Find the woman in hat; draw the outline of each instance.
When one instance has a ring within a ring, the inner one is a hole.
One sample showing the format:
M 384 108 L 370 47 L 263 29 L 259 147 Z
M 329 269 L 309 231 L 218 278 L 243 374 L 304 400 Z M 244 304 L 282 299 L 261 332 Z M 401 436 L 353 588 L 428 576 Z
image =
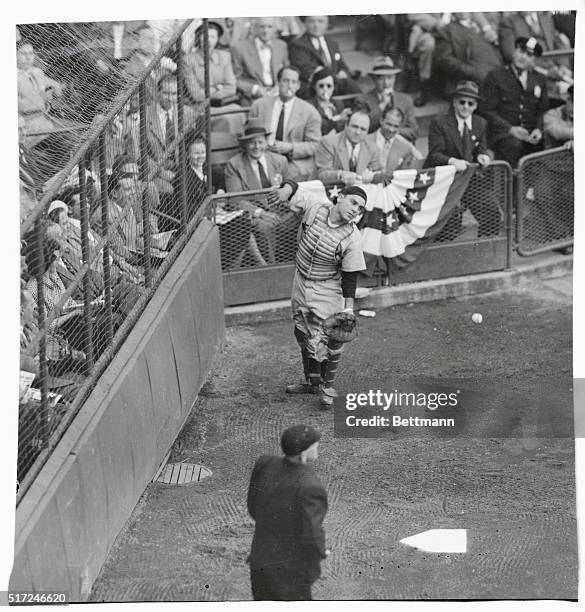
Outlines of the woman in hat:
M 334 91 L 335 85 L 333 74 L 329 68 L 324 67 L 316 70 L 312 76 L 311 85 L 312 97 L 308 100 L 317 110 L 322 119 L 321 130 L 323 135 L 327 135 L 333 131 L 340 132 L 344 127 L 347 120 L 351 114 L 351 108 L 345 108 L 341 101 L 332 99 Z
M 211 114 L 214 115 L 221 108 L 221 112 L 241 109 L 239 105 L 234 103 L 238 99 L 236 91 L 236 79 L 233 71 L 230 51 L 217 49 L 218 42 L 223 33 L 223 27 L 215 21 L 208 21 L 209 63 L 209 75 Z M 194 102 L 199 103 L 205 101 L 205 68 L 204 45 L 204 24 L 196 29 L 194 47 L 186 54 L 184 70 L 185 83 L 189 96 Z M 236 113 L 232 115 L 226 115 L 211 121 L 212 130 L 219 131 L 239 132 L 242 128 L 243 119 L 241 114 Z

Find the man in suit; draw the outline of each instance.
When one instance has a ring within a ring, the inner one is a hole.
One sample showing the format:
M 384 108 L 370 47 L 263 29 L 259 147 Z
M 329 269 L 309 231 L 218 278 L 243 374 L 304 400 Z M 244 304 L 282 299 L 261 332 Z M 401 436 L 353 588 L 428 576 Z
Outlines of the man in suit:
M 291 64 L 298 67 L 301 75 L 302 85 L 300 96 L 307 99 L 310 95 L 310 84 L 312 75 L 317 67 L 327 67 L 331 69 L 336 81 L 336 91 L 338 95 L 362 93 L 359 86 L 350 76 L 351 73 L 340 52 L 338 43 L 330 37 L 325 36 L 328 26 L 328 16 L 309 16 L 305 18 L 306 32 L 298 38 L 291 41 L 289 45 L 289 53 Z
M 460 81 L 453 93 L 451 107 L 447 113 L 432 120 L 429 131 L 429 152 L 424 167 L 447 165 L 454 165 L 457 171 L 464 171 L 470 163 L 478 163 L 482 168 L 492 163 L 487 147 L 487 120 L 474 114 L 480 97 L 478 85 L 472 81 Z M 461 209 L 456 210 L 436 240 L 453 239 L 460 230 L 462 222 L 462 210 L 468 206 L 479 225 L 478 232 L 479 237 L 483 237 L 498 234 L 501 226 L 500 209 L 490 196 L 491 191 L 487 184 L 482 192 L 486 194 L 486 200 L 477 200 L 464 193 L 461 203 Z
M 238 138 L 243 150 L 228 161 L 225 170 L 226 192 L 236 192 L 257 190 L 280 186 L 283 180 L 288 178 L 288 163 L 286 157 L 268 150 L 268 138 L 270 134 L 259 119 L 249 119 L 245 126 L 244 131 Z M 294 252 L 294 244 L 298 220 L 294 213 L 284 206 L 273 206 L 275 200 L 268 196 L 264 205 L 255 202 L 243 200 L 238 202 L 238 206 L 249 213 L 252 223 L 253 234 L 263 259 L 267 264 L 291 259 Z
M 568 49 L 572 46 L 568 36 L 557 31 L 551 13 L 544 11 L 521 11 L 519 12 L 511 12 L 501 19 L 498 31 L 499 41 L 502 54 L 506 63 L 512 63 L 515 51 L 517 38 L 536 39 L 544 52 L 559 49 Z M 548 75 L 552 78 L 560 79 L 564 77 L 572 77 L 571 63 L 568 57 L 560 58 L 542 58 L 539 62 L 539 66 L 548 71 Z
M 251 552 L 247 560 L 250 566 L 252 593 L 255 600 L 291 601 L 312 600 L 311 586 L 321 574 L 320 563 L 330 553 L 325 547 L 325 535 L 322 524 L 328 508 L 327 493 L 311 465 L 317 459 L 320 433 L 309 425 L 295 425 L 285 430 L 281 437 L 281 447 L 285 457 L 263 455 L 256 461 L 250 480 L 247 501 L 248 512 L 256 522 Z
M 521 156 L 538 151 L 542 148 L 543 115 L 548 109 L 547 81 L 544 76 L 534 71 L 535 57 L 542 55 L 542 48 L 535 38 L 520 38 L 516 40 L 512 63 L 506 67 L 490 72 L 483 83 L 483 97 L 485 101 L 480 108 L 480 112 L 489 122 L 488 145 L 494 150 L 496 159 L 504 159 L 515 169 Z
M 368 73 L 374 82 L 374 88 L 359 97 L 356 105 L 367 105 L 370 118 L 370 132 L 374 132 L 379 128 L 382 111 L 388 107 L 399 108 L 405 118 L 400 133 L 403 137 L 414 143 L 418 134 L 418 128 L 413 101 L 409 95 L 394 90 L 396 75 L 401 72 L 400 68 L 395 68 L 392 59 L 388 56 L 380 56 L 374 60 L 373 68 Z
M 401 127 L 404 121 L 404 115 L 400 109 L 389 106 L 382 112 L 379 129 L 368 135 L 366 139 L 377 147 L 380 153 L 380 160 L 383 171 L 390 174 L 395 170 L 411 168 L 422 168 L 423 155 L 416 147 L 399 133 Z
M 483 81 L 489 72 L 502 66 L 503 62 L 499 49 L 488 41 L 480 32 L 479 26 L 470 17 L 470 13 L 455 13 L 453 21 L 442 28 L 436 35 L 436 45 L 434 59 L 436 67 L 440 69 L 445 78 L 445 89 L 447 93 L 453 90 L 460 80 L 473 80 L 481 85 Z
M 266 95 L 276 95 L 277 91 L 276 84 L 278 71 L 284 66 L 289 65 L 288 47 L 283 41 L 275 38 L 275 19 L 271 17 L 259 17 L 253 19 L 252 24 L 254 36 L 240 41 L 231 48 L 232 61 L 238 89 L 242 97 L 242 103 L 249 105 L 253 99 L 260 98 Z
M 369 182 L 374 178 L 374 173 L 382 170 L 379 151 L 376 144 L 366 139 L 368 133 L 370 120 L 368 114 L 360 110 L 353 113 L 343 131 L 338 134 L 332 133 L 322 139 L 317 150 L 315 157 L 318 179 L 326 183 L 332 183 L 341 181 L 346 185 L 352 185 L 359 179 L 365 183 Z
M 300 75 L 297 68 L 291 66 L 281 68 L 277 75 L 278 97 L 268 96 L 254 101 L 250 109 L 249 118 L 257 118 L 271 135 L 269 142 L 269 151 L 285 156 L 289 162 L 288 173 L 290 178 L 299 181 L 303 181 L 313 178 L 315 168 L 314 163 L 314 157 L 315 151 L 321 138 L 321 119 L 318 112 L 312 105 L 296 96 L 300 86 Z

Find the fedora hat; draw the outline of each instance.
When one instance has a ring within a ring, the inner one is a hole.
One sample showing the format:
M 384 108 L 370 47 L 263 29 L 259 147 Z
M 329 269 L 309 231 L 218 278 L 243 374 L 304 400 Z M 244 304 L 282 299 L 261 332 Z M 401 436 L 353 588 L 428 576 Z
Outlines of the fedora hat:
M 218 22 L 212 21 L 207 22 L 208 29 L 215 29 L 218 34 L 218 38 L 222 37 L 224 32 L 223 28 Z M 199 37 L 203 35 L 204 28 L 204 24 L 202 24 L 195 30 L 195 37 Z
M 367 73 L 371 76 L 378 76 L 393 75 L 398 73 L 402 71 L 400 68 L 396 68 L 393 61 L 391 57 L 387 56 L 382 56 L 375 58 L 372 69 Z
M 455 89 L 451 93 L 451 97 L 459 96 L 464 97 L 468 97 L 473 98 L 477 100 L 484 100 L 479 94 L 479 88 L 477 84 L 473 81 L 467 80 L 463 80 L 459 81 Z
M 237 136 L 239 141 L 244 141 L 255 137 L 259 135 L 262 135 L 266 137 L 271 134 L 271 131 L 267 130 L 260 120 L 252 118 L 247 121 L 244 127 L 244 131 Z

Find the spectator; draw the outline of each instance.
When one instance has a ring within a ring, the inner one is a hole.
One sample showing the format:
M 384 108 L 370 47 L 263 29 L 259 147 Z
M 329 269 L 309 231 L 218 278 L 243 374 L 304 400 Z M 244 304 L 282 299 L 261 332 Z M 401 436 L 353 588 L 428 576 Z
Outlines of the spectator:
M 408 15 L 408 21 L 410 25 L 408 44 L 408 53 L 416 62 L 419 81 L 419 89 L 413 104 L 418 107 L 423 106 L 428 102 L 431 96 L 430 87 L 435 46 L 435 35 L 444 26 L 451 21 L 451 13 L 417 13 Z
M 231 55 L 229 51 L 217 49 L 217 43 L 224 29 L 217 22 L 208 21 L 209 59 L 209 77 L 211 113 L 211 130 L 235 133 L 242 129 L 243 119 L 242 114 L 237 113 L 214 118 L 216 112 L 237 111 L 242 108 L 236 103 L 238 99 L 236 91 L 236 78 L 233 71 Z M 205 62 L 203 46 L 204 34 L 204 24 L 196 29 L 194 46 L 185 58 L 185 68 L 184 72 L 186 89 L 192 101 L 199 104 L 206 99 L 205 86 Z
M 301 83 L 300 97 L 307 99 L 310 95 L 310 81 L 315 70 L 319 67 L 329 67 L 336 81 L 336 90 L 340 95 L 361 93 L 359 85 L 350 77 L 351 73 L 342 56 L 337 42 L 329 37 L 325 36 L 328 26 L 329 18 L 325 16 L 306 16 L 305 20 L 306 32 L 298 38 L 291 41 L 289 45 L 289 53 L 291 64 L 298 67 L 300 71 Z
M 344 108 L 344 104 L 339 100 L 332 99 L 334 92 L 335 82 L 332 74 L 329 68 L 321 68 L 316 71 L 312 78 L 311 84 L 313 96 L 309 101 L 317 110 L 321 118 L 321 131 L 322 135 L 326 135 L 333 131 L 340 132 L 344 127 L 347 120 L 351 114 L 351 108 Z
M 522 11 L 518 12 L 511 12 L 501 20 L 499 31 L 499 38 L 501 51 L 505 61 L 509 63 L 513 62 L 516 47 L 515 43 L 518 38 L 535 39 L 543 51 L 548 51 L 560 49 L 570 49 L 572 45 L 568 37 L 556 30 L 551 12 L 539 11 Z M 558 80 L 565 79 L 572 80 L 571 60 L 567 57 L 557 59 L 543 58 L 537 64 L 547 71 L 549 77 Z
M 249 107 L 252 100 L 267 95 L 277 95 L 278 91 L 276 85 L 278 71 L 284 66 L 289 65 L 288 49 L 286 43 L 276 38 L 276 22 L 274 17 L 259 17 L 252 20 L 253 37 L 241 40 L 231 48 L 232 61 L 238 90 L 241 95 L 242 103 Z
M 545 149 L 557 147 L 564 145 L 572 149 L 574 139 L 573 110 L 573 93 L 574 89 L 571 85 L 568 90 L 568 95 L 565 104 L 547 111 L 544 116 L 543 120 L 544 130 L 544 145 Z
M 187 219 L 190 220 L 196 213 L 208 192 L 207 168 L 206 159 L 206 145 L 204 139 L 204 135 L 196 135 L 192 132 L 185 137 L 185 145 L 187 158 L 184 181 L 187 207 Z M 179 174 L 177 174 L 173 184 L 175 199 L 175 209 L 180 216 L 181 207 L 179 183 Z
M 250 119 L 257 118 L 271 135 L 269 142 L 269 151 L 286 156 L 288 160 L 288 174 L 290 178 L 301 181 L 312 178 L 314 173 L 314 154 L 321 137 L 321 122 L 319 114 L 312 105 L 296 96 L 300 86 L 300 74 L 298 69 L 292 66 L 280 68 L 277 75 L 278 97 L 265 97 L 254 101 L 251 107 L 249 115 Z
M 134 50 L 128 57 L 123 67 L 124 72 L 136 78 L 142 75 L 147 67 L 154 59 L 156 55 L 156 35 L 153 29 L 146 23 L 137 28 L 135 32 L 136 40 Z M 157 84 L 165 74 L 176 72 L 176 65 L 174 61 L 167 57 L 163 57 L 160 62 L 146 79 L 147 93 L 149 101 L 156 96 Z
M 27 143 L 29 147 L 33 147 L 44 139 L 54 130 L 56 126 L 49 113 L 53 99 L 63 94 L 63 88 L 61 84 L 45 75 L 43 70 L 35 65 L 35 51 L 32 44 L 25 40 L 20 40 L 17 44 L 17 75 L 18 111 L 26 120 L 28 134 L 39 133 L 36 137 L 30 136 Z
M 483 97 L 486 99 L 479 112 L 489 121 L 488 144 L 494 151 L 496 158 L 505 160 L 515 168 L 521 156 L 540 150 L 542 146 L 543 117 L 548 107 L 548 99 L 546 78 L 534 71 L 535 56 L 539 57 L 542 53 L 542 48 L 535 38 L 522 38 L 517 38 L 511 65 L 489 72 L 483 84 Z
M 404 121 L 404 115 L 400 109 L 389 106 L 382 112 L 380 125 L 379 129 L 367 136 L 366 140 L 372 143 L 379 149 L 381 166 L 384 172 L 390 173 L 395 170 L 411 168 L 422 168 L 423 154 L 410 142 L 398 133 Z
M 269 150 L 268 145 L 269 132 L 258 119 L 250 119 L 239 138 L 243 151 L 229 160 L 225 170 L 225 184 L 228 192 L 248 191 L 280 186 L 283 180 L 288 178 L 289 165 L 286 158 Z M 295 214 L 285 207 L 280 210 L 267 205 L 263 206 L 249 201 L 241 201 L 238 206 L 249 213 L 252 219 L 253 233 L 265 263 L 273 263 L 282 258 L 281 254 L 294 252 L 295 229 L 299 225 Z
M 395 67 L 392 59 L 388 56 L 382 56 L 375 59 L 372 69 L 368 73 L 374 82 L 374 88 L 359 97 L 356 102 L 356 108 L 365 104 L 370 117 L 370 132 L 373 132 L 379 128 L 382 111 L 389 106 L 399 108 L 405 117 L 404 125 L 401 129 L 401 135 L 412 142 L 416 140 L 418 129 L 413 102 L 409 95 L 394 91 L 396 76 L 402 70 Z
M 487 147 L 487 120 L 474 114 L 480 99 L 479 88 L 474 81 L 461 81 L 454 91 L 451 106 L 447 114 L 433 119 L 430 125 L 429 136 L 429 151 L 425 167 L 453 165 L 457 171 L 463 171 L 472 163 L 476 163 L 483 167 L 492 163 Z M 497 234 L 500 229 L 500 213 L 496 203 L 489 198 L 484 201 L 464 195 L 461 202 L 462 208 L 469 207 L 479 225 L 478 232 L 479 237 Z M 452 238 L 458 233 L 461 227 L 462 212 L 458 208 L 449 220 L 437 239 Z M 481 191 L 490 194 L 490 188 Z
M 175 75 L 167 74 L 159 79 L 155 100 L 147 106 L 146 139 L 149 175 L 149 180 L 155 180 L 164 205 L 171 206 L 172 182 L 177 171 L 178 157 L 177 147 L 178 137 L 177 81 Z M 127 149 L 134 160 L 140 159 L 140 144 L 138 124 L 136 122 L 127 132 L 126 136 L 127 144 Z M 185 131 L 196 127 L 197 115 L 191 107 L 185 106 L 183 110 L 184 127 Z
M 366 183 L 371 181 L 375 172 L 379 172 L 382 168 L 380 161 L 380 154 L 376 145 L 365 138 L 368 133 L 370 120 L 368 114 L 363 111 L 355 111 L 351 116 L 344 130 L 340 134 L 332 133 L 322 139 L 315 155 L 318 178 L 325 183 L 343 182 L 346 186 L 352 185 L 359 180 Z
M 501 55 L 498 49 L 483 37 L 476 23 L 470 19 L 470 13 L 454 13 L 454 20 L 439 31 L 436 36 L 435 63 L 445 77 L 445 84 L 446 92 L 452 91 L 460 80 L 473 80 L 481 85 L 487 74 L 503 65 Z

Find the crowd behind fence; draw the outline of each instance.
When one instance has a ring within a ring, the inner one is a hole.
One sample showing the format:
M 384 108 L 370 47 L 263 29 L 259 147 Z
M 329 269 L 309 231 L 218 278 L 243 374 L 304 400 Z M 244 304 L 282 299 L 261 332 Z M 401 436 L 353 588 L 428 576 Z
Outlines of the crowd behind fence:
M 140 43 L 121 64 L 117 41 L 113 58 L 111 46 L 102 44 L 97 24 L 47 24 L 46 28 L 23 26 L 19 52 L 23 57 L 38 48 L 46 79 L 69 83 L 61 92 L 56 84 L 51 95 L 42 101 L 42 108 L 30 108 L 20 116 L 21 260 L 21 377 L 19 419 L 18 475 L 21 497 L 134 324 L 158 284 L 202 217 L 208 215 L 219 227 L 222 270 L 226 272 L 290 264 L 294 258 L 299 219 L 284 206 L 270 207 L 266 195 L 270 190 L 209 196 L 234 148 L 234 129 L 216 129 L 224 123 L 242 126 L 249 108 L 210 107 L 209 41 L 206 27 L 198 50 L 203 56 L 203 91 L 191 91 L 185 77 L 186 50 L 191 46 L 195 20 L 175 24 L 156 52 L 151 30 L 137 21 L 133 27 Z M 573 179 L 572 152 L 562 147 L 524 158 L 515 177 L 516 210 L 511 199 L 512 170 L 506 162 L 497 162 L 474 175 L 458 211 L 436 239 L 445 244 L 505 238 L 515 215 L 519 250 L 525 254 L 568 245 L 572 241 Z
M 205 212 L 203 202 L 209 191 L 206 162 L 209 156 L 208 104 L 186 105 L 184 98 L 182 66 L 182 38 L 190 23 L 185 21 L 134 81 L 121 90 L 59 173 L 41 190 L 33 180 L 29 190 L 35 204 L 21 222 L 21 374 L 19 419 L 18 472 L 22 495 L 43 461 L 81 405 Z M 174 57 L 172 69 L 166 69 L 168 56 Z

